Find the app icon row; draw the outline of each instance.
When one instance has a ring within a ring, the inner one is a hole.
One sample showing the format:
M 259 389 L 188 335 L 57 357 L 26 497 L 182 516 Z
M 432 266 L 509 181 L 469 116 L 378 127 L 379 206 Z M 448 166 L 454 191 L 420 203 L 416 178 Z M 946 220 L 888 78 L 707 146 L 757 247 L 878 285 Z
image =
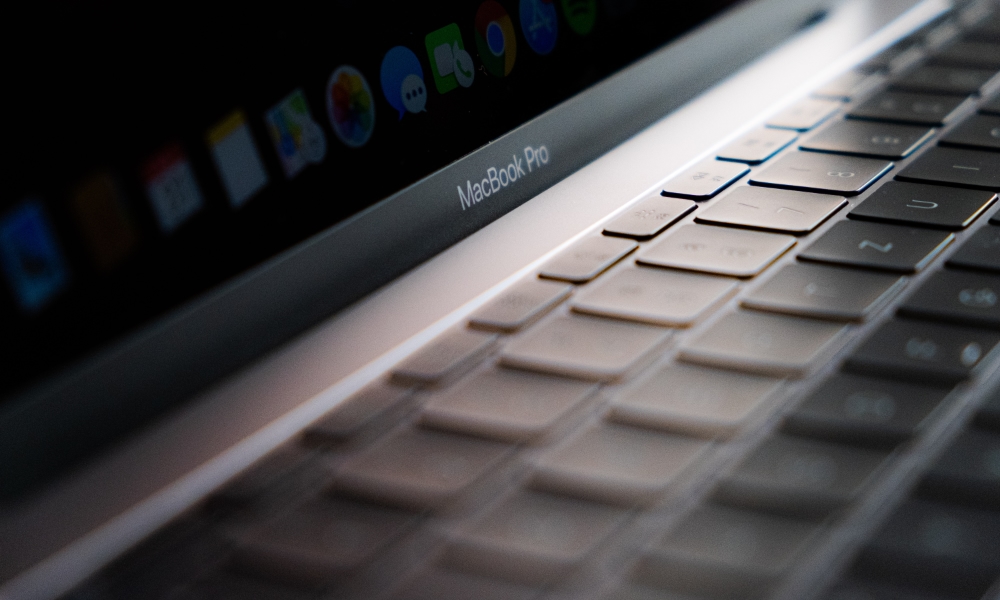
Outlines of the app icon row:
M 0 267 L 22 313 L 37 313 L 70 285 L 72 273 L 43 201 L 30 196 L 0 215 Z M 116 178 L 103 170 L 78 183 L 70 193 L 68 208 L 97 271 L 109 272 L 124 261 L 140 244 L 139 228 Z M 171 235 L 205 208 L 206 198 L 191 162 L 180 142 L 164 146 L 140 166 L 139 178 L 158 229 L 164 235 Z M 236 109 L 205 132 L 204 141 L 230 208 L 239 209 L 272 182 L 244 111 Z M 263 113 L 263 122 L 286 179 L 294 179 L 308 167 L 323 162 L 328 150 L 326 133 L 314 117 L 302 88 L 296 88 Z M 327 116 L 335 136 L 349 148 L 359 148 L 369 142 L 375 127 L 375 99 L 367 78 L 354 66 L 342 65 L 331 72 L 325 92 Z M 513 20 L 498 1 L 486 0 L 479 5 L 473 24 L 475 47 L 484 71 L 500 79 L 511 74 L 518 54 Z M 473 85 L 477 70 L 457 23 L 452 23 L 428 33 L 424 40 L 433 86 L 439 95 Z M 407 113 L 425 112 L 428 92 L 423 66 L 415 53 L 404 45 L 388 49 L 382 60 L 379 79 L 384 97 L 402 120 Z M 555 0 L 519 0 L 519 16 L 524 39 L 535 53 L 546 56 L 555 48 L 558 30 Z M 593 29 L 597 0 L 560 0 L 568 23 L 577 34 L 585 35 Z

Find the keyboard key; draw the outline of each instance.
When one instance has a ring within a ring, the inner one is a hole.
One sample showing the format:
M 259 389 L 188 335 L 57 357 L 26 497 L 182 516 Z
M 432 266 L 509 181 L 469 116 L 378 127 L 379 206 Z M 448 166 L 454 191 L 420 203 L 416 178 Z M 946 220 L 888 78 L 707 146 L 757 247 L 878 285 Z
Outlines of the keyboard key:
M 835 123 L 800 144 L 800 148 L 806 150 L 890 159 L 901 159 L 910 155 L 934 134 L 934 130 L 924 127 L 848 119 Z
M 669 330 L 644 325 L 580 316 L 563 316 L 546 322 L 511 341 L 501 354 L 501 362 L 507 366 L 591 380 L 606 381 L 621 379 L 641 363 L 670 336 Z
M 542 456 L 535 465 L 530 484 L 536 488 L 597 501 L 628 505 L 649 504 L 661 496 L 665 489 L 711 447 L 711 442 L 683 436 L 667 434 L 621 425 L 603 423 L 576 436 L 568 442 Z
M 755 185 L 812 191 L 842 195 L 855 195 L 861 193 L 893 167 L 893 163 L 874 159 L 806 152 L 799 151 L 786 154 L 777 161 L 751 177 L 750 182 Z
M 855 569 L 867 575 L 916 587 L 920 589 L 941 591 L 961 598 L 980 598 L 1000 572 L 1000 552 L 996 543 L 1000 536 L 1000 521 L 996 513 L 915 499 L 901 505 L 860 553 Z
M 935 498 L 945 501 L 970 504 L 985 509 L 1000 510 L 1000 433 L 971 429 L 961 433 L 950 445 L 931 467 L 920 484 L 919 491 L 922 496 Z
M 946 184 L 992 191 L 1000 189 L 1000 154 L 996 153 L 952 148 L 935 147 L 929 149 L 896 176 L 900 180 Z
M 943 145 L 1000 150 L 1000 116 L 973 115 L 967 119 L 941 138 L 940 143 Z
M 690 326 L 734 294 L 739 286 L 730 278 L 639 267 L 622 268 L 602 281 L 582 291 L 572 304 L 572 309 L 578 312 L 668 326 L 683 327 Z
M 840 101 L 816 98 L 807 98 L 796 103 L 773 116 L 765 123 L 768 127 L 801 131 L 810 130 L 837 112 L 843 105 Z
M 485 356 L 495 346 L 497 335 L 461 329 L 452 329 L 439 336 L 396 366 L 391 372 L 392 381 L 405 385 L 438 383 L 470 368 Z
M 982 42 L 966 41 L 959 42 L 951 44 L 940 50 L 936 51 L 930 62 L 935 65 L 968 67 L 982 69 L 1000 70 L 1000 45 Z
M 795 244 L 797 240 L 793 236 L 699 225 L 685 225 L 648 247 L 638 255 L 636 261 L 641 264 L 705 272 L 738 277 L 751 277 L 759 273 Z
M 849 217 L 859 219 L 929 227 L 950 230 L 959 230 L 968 226 L 996 201 L 996 193 L 931 185 L 891 181 L 878 188 L 870 197 L 849 213 Z
M 865 341 L 846 361 L 846 367 L 852 371 L 932 383 L 953 384 L 968 378 L 992 350 L 1000 340 L 1000 334 L 977 329 L 898 319 L 887 322 Z
M 810 232 L 848 203 L 844 197 L 787 190 L 744 186 L 735 189 L 698 214 L 695 220 L 701 223 L 731 225 L 776 231 L 794 234 L 804 234 Z
M 631 240 L 602 236 L 594 236 L 581 240 L 546 263 L 540 270 L 540 277 L 578 283 L 583 283 L 592 280 L 637 248 L 638 244 Z
M 842 221 L 837 223 L 797 257 L 801 260 L 854 266 L 904 274 L 919 271 L 932 261 L 954 238 L 954 234 L 900 226 L 856 221 Z
M 693 363 L 777 376 L 802 377 L 808 372 L 821 354 L 844 327 L 839 324 L 746 311 L 740 311 L 725 316 L 699 335 L 687 341 L 681 349 L 679 356 L 682 360 Z
M 746 308 L 839 321 L 862 321 L 888 301 L 902 286 L 904 281 L 900 276 L 817 265 L 793 263 L 785 266 L 766 282 L 745 295 L 741 301 L 742 306 Z
M 619 422 L 699 436 L 727 438 L 732 436 L 757 414 L 782 383 L 778 379 L 677 364 L 662 368 L 639 385 L 612 399 L 608 418 Z
M 504 501 L 479 521 L 460 530 L 445 552 L 444 560 L 450 565 L 475 572 L 535 583 L 544 583 L 559 578 L 581 563 L 591 551 L 623 522 L 628 513 L 609 506 L 535 492 L 519 492 Z
M 703 598 L 752 599 L 767 597 L 773 586 L 798 558 L 804 554 L 821 529 L 811 523 L 725 507 L 709 505 L 695 510 L 657 544 L 647 556 L 643 557 L 637 567 L 637 577 L 644 583 Z
M 799 136 L 793 131 L 781 130 L 777 129 L 761 128 L 745 135 L 720 150 L 717 156 L 718 160 L 722 160 L 754 164 L 758 164 L 767 160 L 796 140 Z
M 964 241 L 946 263 L 949 267 L 984 271 L 994 273 L 1000 273 L 1000 227 L 994 226 L 987 226 L 979 229 Z
M 694 210 L 697 205 L 692 201 L 656 196 L 642 201 L 614 219 L 604 227 L 604 234 L 644 240 L 654 237 Z
M 845 508 L 860 496 L 885 461 L 887 455 L 882 452 L 778 434 L 768 439 L 755 449 L 730 473 L 723 478 L 713 493 L 717 500 L 733 505 L 809 517 L 825 517 L 837 510 Z
M 837 374 L 827 380 L 792 412 L 784 420 L 782 430 L 802 436 L 873 447 L 890 447 L 908 440 L 922 431 L 931 420 L 931 415 L 951 389 L 947 389 L 844 374 Z
M 918 318 L 1000 329 L 1000 277 L 959 271 L 941 271 L 928 278 L 916 292 L 908 298 L 899 310 L 900 314 L 911 317 Z
M 996 72 L 996 69 L 980 69 L 926 65 L 918 68 L 894 80 L 892 84 L 893 88 L 908 91 L 958 95 L 963 97 L 972 94 L 977 94 Z
M 886 80 L 883 75 L 858 70 L 848 72 L 823 85 L 811 94 L 815 97 L 832 99 L 846 102 L 866 94 L 882 84 Z
M 425 406 L 421 415 L 421 423 L 437 428 L 510 442 L 523 442 L 538 439 L 550 431 L 564 415 L 592 393 L 596 387 L 591 384 L 570 380 L 501 369 L 496 369 L 477 374 L 454 387 L 431 398 Z
M 413 429 L 406 429 L 347 459 L 335 472 L 334 488 L 344 492 L 379 502 L 417 508 L 438 508 L 453 498 L 496 465 L 512 449 L 508 445 L 480 440 L 464 436 Z
M 852 118 L 920 125 L 939 126 L 947 123 L 960 112 L 959 108 L 967 99 L 957 96 L 931 95 L 892 91 L 888 91 L 877 95 L 850 110 L 847 117 Z
M 674 196 L 696 200 L 706 200 L 714 196 L 747 173 L 750 169 L 744 165 L 710 159 L 703 161 L 670 179 L 665 185 L 662 193 L 666 196 Z
M 308 427 L 303 434 L 309 443 L 323 444 L 344 441 L 391 408 L 399 404 L 410 395 L 408 390 L 380 382 L 375 382 L 345 400 L 326 415 Z
M 298 508 L 265 525 L 257 526 L 238 536 L 233 561 L 238 570 L 255 575 L 262 574 L 291 583 L 305 585 L 320 585 L 329 581 L 334 577 L 357 569 L 372 559 L 375 555 L 416 521 L 414 514 L 391 509 L 342 500 L 318 499 Z
M 502 293 L 470 316 L 470 326 L 480 329 L 507 332 L 517 331 L 534 322 L 568 297 L 573 292 L 573 286 L 562 283 L 531 278 L 521 281 Z

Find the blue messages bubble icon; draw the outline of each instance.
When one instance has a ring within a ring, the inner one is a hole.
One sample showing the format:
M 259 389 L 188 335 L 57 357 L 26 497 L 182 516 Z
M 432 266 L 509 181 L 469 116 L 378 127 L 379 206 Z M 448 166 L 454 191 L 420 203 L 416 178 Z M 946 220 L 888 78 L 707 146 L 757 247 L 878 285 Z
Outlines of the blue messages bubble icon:
M 418 113 L 425 110 L 427 91 L 424 81 L 422 68 L 415 53 L 403 46 L 397 46 L 387 52 L 382 62 L 380 76 L 383 94 L 391 105 L 399 112 L 399 118 L 402 119 L 406 112 Z

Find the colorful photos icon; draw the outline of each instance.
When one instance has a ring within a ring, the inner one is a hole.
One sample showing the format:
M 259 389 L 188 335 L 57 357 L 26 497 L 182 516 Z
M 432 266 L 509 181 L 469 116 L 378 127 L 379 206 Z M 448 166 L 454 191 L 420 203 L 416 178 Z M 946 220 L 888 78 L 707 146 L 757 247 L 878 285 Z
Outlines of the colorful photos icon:
M 241 110 L 236 110 L 207 132 L 206 140 L 211 152 L 212 158 L 219 173 L 230 204 L 234 209 L 241 206 L 268 184 L 269 178 L 249 128 L 245 114 Z
M 465 49 L 458 24 L 452 23 L 428 34 L 425 39 L 425 43 L 436 88 L 439 93 L 443 94 L 454 89 L 460 85 L 466 88 L 470 87 L 474 81 L 475 70 L 471 56 Z
M 29 198 L 0 218 L 0 262 L 8 283 L 13 291 L 18 305 L 26 313 L 36 313 L 46 305 L 69 284 L 69 271 L 40 201 Z
M 102 271 L 109 271 L 127 257 L 138 244 L 139 234 L 133 218 L 127 208 L 118 182 L 108 172 L 99 172 L 82 181 L 73 189 L 70 200 L 70 204 L 83 238 L 98 269 Z
M 487 0 L 478 7 L 474 23 L 476 44 L 479 55 L 487 71 L 497 77 L 503 77 L 509 75 L 515 63 L 517 46 L 514 28 L 510 17 L 501 5 L 493 0 Z
M 580 35 L 587 35 L 592 31 L 596 21 L 597 11 L 597 0 L 561 0 L 564 15 L 571 29 L 576 33 Z
M 353 67 L 344 65 L 338 68 L 333 72 L 328 82 L 326 100 L 328 116 L 334 132 L 343 143 L 350 147 L 360 147 L 367 143 L 371 136 L 374 128 L 375 114 L 374 98 L 368 83 L 362 74 Z
M 321 128 L 312 117 L 304 94 L 301 89 L 296 89 L 265 113 L 265 121 L 286 176 L 290 179 L 297 175 L 310 164 L 318 164 L 324 159 L 327 148 L 325 136 Z
M 168 146 L 144 164 L 141 174 L 151 204 L 161 231 L 166 234 L 171 233 L 201 209 L 204 203 L 202 195 L 197 183 L 191 166 L 179 144 L 174 143 Z
M 558 31 L 558 24 L 554 0 L 520 0 L 519 8 L 522 30 L 530 48 L 540 55 L 547 55 L 555 48 Z
M 422 68 L 416 55 L 408 48 L 401 46 L 396 46 L 387 52 L 381 64 L 380 77 L 383 93 L 388 102 L 399 114 L 400 121 L 407 112 L 416 113 L 424 111 L 426 106 L 427 94 Z

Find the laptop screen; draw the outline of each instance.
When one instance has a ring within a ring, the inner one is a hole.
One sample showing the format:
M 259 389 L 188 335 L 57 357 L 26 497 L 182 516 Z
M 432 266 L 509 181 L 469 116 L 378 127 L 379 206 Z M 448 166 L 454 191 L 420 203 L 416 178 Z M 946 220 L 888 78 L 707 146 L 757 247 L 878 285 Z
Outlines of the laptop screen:
M 483 146 L 706 20 L 733 0 L 687 3 L 634 0 L 489 0 L 378 4 L 345 0 L 317 5 L 281 2 L 259 12 L 206 7 L 188 11 L 163 7 L 154 15 L 99 3 L 71 6 L 30 33 L 36 46 L 63 50 L 13 65 L 14 111 L 6 136 L 16 151 L 0 209 L 1 308 L 6 354 L 1 386 L 5 395 L 236 275 L 355 214 Z M 549 161 L 547 147 L 531 148 L 454 191 L 456 205 L 470 206 Z

